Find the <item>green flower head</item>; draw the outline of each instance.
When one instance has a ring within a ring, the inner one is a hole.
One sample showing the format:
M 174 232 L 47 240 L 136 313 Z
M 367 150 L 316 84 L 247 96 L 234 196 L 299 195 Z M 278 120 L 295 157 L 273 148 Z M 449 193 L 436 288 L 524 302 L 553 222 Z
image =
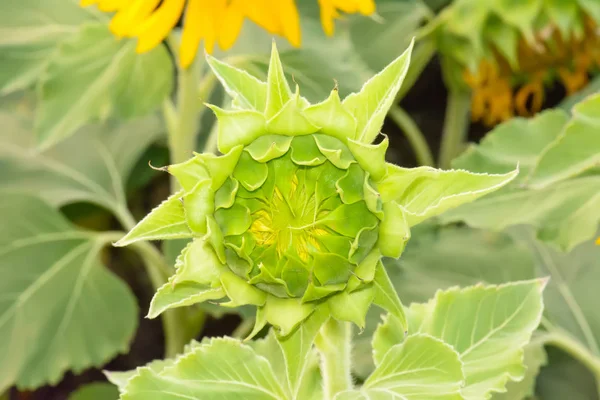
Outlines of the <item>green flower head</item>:
M 410 49 L 364 85 L 360 93 L 352 94 L 341 101 L 335 88 L 324 102 L 312 105 L 300 95 L 298 87 L 292 92 L 285 77 L 277 51 L 274 45 L 266 83 L 211 57 L 207 61 L 233 100 L 232 107 L 226 110 L 209 105 L 218 118 L 218 146 L 223 155 L 199 154 L 184 163 L 164 168 L 177 179 L 182 189 L 158 207 L 117 244 L 124 245 L 140 239 L 193 238 L 178 258 L 176 274 L 157 293 L 151 304 L 150 316 L 154 317 L 169 308 L 210 301 L 228 308 L 249 304 L 258 307 L 255 332 L 269 322 L 282 334 L 287 334 L 317 309 L 323 307 L 335 318 L 353 322 L 362 327 L 367 310 L 372 303 L 379 304 L 404 322 L 403 308 L 381 263 L 382 257 L 399 257 L 409 237 L 409 227 L 430 215 L 432 211 L 414 210 L 401 205 L 415 202 L 402 197 L 414 192 L 428 177 L 385 163 L 388 138 L 373 144 L 408 68 Z

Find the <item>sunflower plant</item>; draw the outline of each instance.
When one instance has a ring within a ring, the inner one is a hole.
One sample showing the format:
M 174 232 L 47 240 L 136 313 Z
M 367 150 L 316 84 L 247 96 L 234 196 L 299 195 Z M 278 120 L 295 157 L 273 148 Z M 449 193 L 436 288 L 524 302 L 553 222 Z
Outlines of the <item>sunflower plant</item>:
M 449 399 L 484 398 L 493 391 L 503 391 L 505 383 L 522 375 L 521 353 L 541 315 L 543 280 L 441 292 L 427 305 L 415 305 L 406 312 L 381 261 L 383 257 L 399 258 L 409 238 L 411 227 L 446 210 L 491 192 L 510 182 L 519 171 L 496 175 L 427 168 L 405 169 L 385 162 L 388 137 L 378 140 L 383 119 L 401 85 L 409 65 L 411 47 L 363 86 L 362 90 L 341 100 L 336 87 L 326 100 L 312 105 L 300 95 L 300 88 L 290 89 L 274 44 L 266 83 L 209 56 L 208 64 L 233 100 L 226 110 L 210 105 L 219 122 L 218 145 L 222 155 L 198 154 L 187 161 L 161 168 L 175 177 L 182 188 L 156 208 L 115 245 L 122 246 L 144 240 L 184 238 L 191 239 L 176 261 L 176 273 L 155 294 L 147 317 L 153 318 L 168 309 L 208 301 L 223 307 L 256 306 L 255 326 L 244 343 L 228 338 L 192 343 L 184 354 L 157 367 L 147 366 L 126 376 L 108 374 L 122 389 L 122 399 L 146 398 L 151 390 L 159 399 L 186 393 L 206 398 L 220 394 L 227 398 L 326 399 L 351 399 L 378 395 L 421 398 L 439 394 Z M 363 330 L 367 311 L 373 303 L 383 308 L 389 315 L 379 328 L 374 345 L 377 368 L 360 389 L 353 389 L 351 375 L 351 322 Z M 501 365 L 492 365 L 485 359 L 500 351 L 509 353 Z M 266 339 L 246 342 L 261 333 L 268 323 L 273 329 Z M 480 370 L 464 367 L 466 362 L 474 363 Z M 321 368 L 316 367 L 317 353 L 321 359 Z M 493 342 L 496 335 L 506 346 Z M 459 340 L 461 332 L 471 340 Z
M 600 202 L 600 96 L 581 97 L 597 89 L 600 8 L 595 0 L 453 0 L 0 0 L 0 191 L 2 195 L 0 252 L 0 398 L 53 398 L 72 391 L 68 400 L 89 399 L 430 399 L 596 399 L 600 380 L 600 329 L 595 296 L 598 279 Z M 478 144 L 467 146 L 471 117 L 476 131 L 497 124 Z M 570 96 L 557 109 L 538 112 L 558 90 Z M 110 382 L 86 383 L 101 378 L 100 368 Z M 441 142 L 439 155 L 429 146 Z

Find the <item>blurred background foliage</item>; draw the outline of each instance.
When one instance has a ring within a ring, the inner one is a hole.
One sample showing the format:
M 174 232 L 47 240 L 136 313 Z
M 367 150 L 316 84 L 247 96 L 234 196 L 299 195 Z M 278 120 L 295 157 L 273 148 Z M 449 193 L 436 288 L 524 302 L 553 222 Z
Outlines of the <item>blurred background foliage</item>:
M 600 285 L 600 248 L 594 244 L 600 218 L 600 108 L 598 68 L 600 64 L 600 2 L 593 0 L 376 0 L 377 13 L 369 18 L 353 14 L 338 21 L 334 38 L 322 33 L 316 1 L 300 1 L 303 44 L 298 49 L 277 38 L 288 79 L 299 84 L 308 100 L 320 101 L 337 85 L 342 96 L 360 89 L 364 81 L 404 51 L 414 36 L 416 40 L 410 70 L 382 131 L 390 136 L 389 161 L 403 166 L 432 165 L 498 173 L 520 166 L 520 178 L 509 187 L 450 213 L 416 230 L 401 260 L 388 262 L 388 270 L 404 303 L 427 300 L 439 289 L 485 282 L 489 284 L 549 275 L 552 279 L 545 293 L 546 316 L 525 357 L 529 376 L 493 399 L 600 399 L 600 319 L 597 290 Z M 109 399 L 118 396 L 100 370 L 128 370 L 163 356 L 166 335 L 183 343 L 192 338 L 230 334 L 243 336 L 252 325 L 249 312 L 226 316 L 209 307 L 192 307 L 167 313 L 163 321 L 143 319 L 155 287 L 171 274 L 175 257 L 186 242 L 142 246 L 129 250 L 114 250 L 109 245 L 170 193 L 168 177 L 147 165 L 161 166 L 189 157 L 191 150 L 216 152 L 216 124 L 202 102 L 229 107 L 222 89 L 201 61 L 185 71 L 178 67 L 172 46 L 164 44 L 143 55 L 135 53 L 135 39 L 115 40 L 108 28 L 109 16 L 93 7 L 81 8 L 75 0 L 3 0 L 0 4 L 0 160 L 1 219 L 6 227 L 0 234 L 0 393 L 20 399 Z M 271 36 L 248 21 L 235 45 L 226 52 L 216 51 L 214 55 L 265 80 Z M 356 334 L 355 373 L 358 381 L 373 369 L 369 343 L 380 316 L 373 311 L 366 329 Z M 174 143 L 171 133 L 185 117 L 192 132 L 190 143 Z M 171 320 L 187 329 L 168 333 Z M 190 98 L 182 97 L 182 87 L 192 87 Z M 177 29 L 168 40 L 178 41 Z

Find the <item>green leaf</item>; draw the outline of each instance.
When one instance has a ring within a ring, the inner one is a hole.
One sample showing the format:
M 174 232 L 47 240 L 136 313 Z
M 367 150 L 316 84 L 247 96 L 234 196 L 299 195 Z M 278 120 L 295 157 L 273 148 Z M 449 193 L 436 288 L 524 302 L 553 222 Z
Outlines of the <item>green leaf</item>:
M 495 172 L 506 171 L 507 166 L 519 162 L 524 168 L 524 177 L 515 184 L 470 205 L 453 210 L 441 217 L 444 222 L 464 221 L 473 227 L 500 230 L 513 225 L 527 224 L 535 226 L 538 237 L 568 251 L 595 234 L 600 218 L 600 177 L 593 167 L 599 162 L 600 148 L 597 143 L 595 115 L 600 112 L 600 97 L 594 96 L 575 106 L 573 116 L 568 122 L 566 113 L 559 111 L 542 113 L 531 121 L 513 120 L 499 126 L 486 137 L 479 146 L 473 148 L 454 161 L 454 166 L 477 172 L 487 170 Z
M 242 108 L 257 111 L 261 113 L 265 111 L 267 99 L 267 84 L 259 80 L 245 71 L 236 68 L 230 65 L 218 60 L 208 54 L 206 58 L 212 70 L 234 102 Z
M 0 165 L 3 171 L 0 177 L 0 189 L 5 192 L 18 193 L 25 193 L 40 197 L 52 205 L 59 206 L 81 201 L 93 203 L 110 210 L 117 214 L 126 207 L 124 184 L 136 162 L 149 145 L 164 133 L 163 128 L 158 118 L 150 117 L 135 120 L 122 124 L 110 123 L 86 127 L 79 133 L 49 149 L 42 151 L 37 150 L 30 119 L 19 119 L 7 112 L 0 111 L 0 156 Z
M 10 228 L 0 233 L 0 311 L 0 359 L 11 361 L 0 363 L 0 392 L 15 384 L 22 389 L 31 389 L 47 384 L 57 384 L 68 369 L 77 373 L 94 366 L 99 367 L 120 352 L 126 352 L 136 328 L 137 314 L 135 299 L 128 287 L 99 262 L 99 253 L 109 240 L 100 233 L 85 232 L 76 229 L 51 207 L 37 198 L 3 193 L 2 221 Z
M 549 364 L 541 370 L 537 386 L 538 398 L 545 400 L 556 400 L 569 399 L 594 400 L 598 399 L 598 395 L 597 378 L 583 365 L 567 354 L 555 348 L 549 347 L 548 352 Z
M 461 392 L 466 399 L 487 399 L 490 392 L 503 392 L 508 381 L 522 379 L 526 371 L 522 363 L 523 350 L 540 321 L 543 308 L 541 293 L 548 280 L 543 279 L 518 282 L 495 286 L 487 286 L 479 285 L 463 289 L 454 288 L 444 291 L 439 291 L 427 307 L 417 309 L 426 315 L 413 314 L 422 320 L 418 332 L 432 335 L 450 345 L 457 351 L 464 365 L 465 385 Z M 380 345 L 378 349 L 378 353 L 384 353 L 384 348 Z
M 574 177 L 600 164 L 600 135 L 598 135 L 598 127 L 600 123 L 600 95 L 596 95 L 589 98 L 573 107 L 571 119 L 558 136 L 541 154 L 530 177 L 529 182 L 535 188 L 546 187 L 563 180 Z
M 277 336 L 272 329 L 265 339 L 250 343 L 256 352 L 268 359 L 280 382 L 285 382 L 287 392 L 291 394 L 290 398 L 298 399 L 313 398 L 317 399 L 322 389 L 322 385 L 317 356 L 316 352 L 313 347 L 314 340 L 320 328 L 328 316 L 326 308 L 319 308 L 290 335 L 283 337 Z
M 0 36 L 0 63 L 3 67 L 0 71 L 0 94 L 11 92 L 31 86 L 38 80 L 48 61 L 60 43 L 77 32 L 79 25 L 87 21 L 98 21 L 106 17 L 90 8 L 81 8 L 77 1 L 51 0 L 46 1 L 26 0 L 5 0 L 0 5 L 0 24 L 2 28 Z
M 536 381 L 541 368 L 547 364 L 547 355 L 543 345 L 539 343 L 532 342 L 524 348 L 524 358 L 523 362 L 526 368 L 525 376 L 521 381 L 511 382 L 507 383 L 507 391 L 504 393 L 496 393 L 492 396 L 492 400 L 522 400 L 532 398 L 535 396 Z
M 465 287 L 480 283 L 487 284 L 499 284 L 509 281 L 529 280 L 535 277 L 533 257 L 522 240 L 516 241 L 506 234 L 477 230 L 465 227 L 439 227 L 424 223 L 412 229 L 412 237 L 399 260 L 385 259 L 386 271 L 404 304 L 427 302 L 438 290 L 458 286 Z M 368 314 L 366 330 L 355 338 L 355 373 L 361 377 L 366 377 L 374 367 L 372 358 L 371 338 L 375 329 L 381 318 L 379 308 L 371 308 Z M 398 339 L 403 339 L 402 327 L 397 327 Z M 409 327 L 408 331 L 412 333 L 417 328 Z M 408 321 L 414 324 L 414 316 Z
M 471 202 L 480 197 L 497 190 L 514 179 L 518 173 L 518 169 L 504 174 L 476 174 L 461 170 L 455 170 L 443 171 L 428 167 L 423 167 L 408 169 L 389 164 L 388 173 L 377 185 L 379 191 L 384 202 L 394 201 L 400 205 L 404 211 L 409 226 L 413 226 L 428 218 L 438 215 L 462 204 Z
M 119 247 L 126 246 L 135 242 L 145 240 L 156 240 L 186 238 L 190 238 L 193 236 L 186 222 L 186 217 L 181 197 L 184 191 L 180 191 L 170 197 L 155 208 L 120 240 L 114 245 Z
M 123 118 L 145 115 L 153 111 L 171 91 L 173 75 L 173 66 L 166 49 L 162 45 L 143 55 L 135 54 L 135 40 L 117 40 L 105 24 L 83 25 L 79 31 L 61 44 L 46 67 L 41 77 L 39 92 L 39 108 L 36 123 L 38 138 L 43 147 L 49 147 L 72 134 L 86 123 L 111 116 Z
M 395 399 L 418 400 L 422 399 L 463 400 L 460 393 L 464 380 L 462 369 L 462 364 L 456 351 L 449 345 L 431 336 L 422 334 L 408 336 L 403 343 L 395 345 L 388 350 L 381 363 L 366 381 L 361 390 L 343 392 L 336 395 L 335 400 L 349 400 L 370 399 L 391 400 Z
M 122 400 L 139 400 L 197 398 L 225 398 L 233 400 L 238 399 L 243 400 L 286 399 L 287 397 L 267 359 L 260 356 L 250 347 L 230 338 L 213 339 L 204 344 L 197 346 L 188 353 L 177 359 L 173 366 L 165 369 L 161 372 L 156 372 L 149 368 L 138 369 L 138 374 L 129 380 L 121 396 Z
M 342 104 L 357 120 L 357 129 L 356 140 L 366 143 L 372 143 L 379 133 L 388 110 L 393 103 L 407 72 L 410 61 L 410 57 L 414 42 L 411 43 L 407 50 L 378 74 L 365 83 L 363 87 L 359 93 L 354 93 L 345 98 Z
M 557 331 L 562 334 L 567 334 L 578 341 L 596 360 L 600 360 L 600 316 L 597 311 L 596 291 L 597 283 L 600 278 L 600 270 L 597 266 L 600 249 L 592 240 L 583 243 L 574 248 L 570 253 L 563 253 L 533 238 L 531 232 L 518 231 L 514 236 L 527 245 L 534 256 L 536 272 L 538 276 L 549 276 L 550 281 L 544 295 L 545 309 L 545 315 L 550 326 L 555 326 Z
M 76 391 L 69 396 L 68 400 L 117 400 L 119 393 L 117 388 L 113 384 L 97 382 L 99 383 L 92 383 L 81 387 Z
M 157 359 L 159 360 L 154 360 L 147 364 L 142 367 L 139 367 L 133 370 L 125 371 L 108 371 L 104 370 L 103 372 L 107 378 L 112 384 L 116 385 L 121 394 L 126 387 L 128 382 L 132 377 L 136 376 L 141 368 L 147 368 L 158 373 L 162 372 L 165 368 L 173 365 L 175 361 L 174 359 L 167 359 L 163 360 Z M 193 344 L 196 342 L 192 342 L 192 346 Z
M 374 284 L 375 292 L 374 303 L 382 308 L 395 317 L 398 323 L 400 334 L 404 335 L 408 331 L 407 326 L 407 322 L 403 306 L 397 292 L 394 288 L 386 270 L 380 262 L 375 271 Z

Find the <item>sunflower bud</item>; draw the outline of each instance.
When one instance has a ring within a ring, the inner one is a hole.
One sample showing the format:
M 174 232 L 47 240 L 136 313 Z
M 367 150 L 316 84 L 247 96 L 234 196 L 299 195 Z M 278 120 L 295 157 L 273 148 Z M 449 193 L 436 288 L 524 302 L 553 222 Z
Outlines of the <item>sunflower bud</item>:
M 333 317 L 363 326 L 366 313 L 372 303 L 378 304 L 405 322 L 403 308 L 381 263 L 381 257 L 399 257 L 409 237 L 409 227 L 432 214 L 421 203 L 412 201 L 401 204 L 417 188 L 427 201 L 435 200 L 433 210 L 438 214 L 444 207 L 435 188 L 430 195 L 419 186 L 434 170 L 428 169 L 414 173 L 385 163 L 388 138 L 372 145 L 407 71 L 410 49 L 367 83 L 360 92 L 341 100 L 335 88 L 324 102 L 313 105 L 289 88 L 275 46 L 272 53 L 267 82 L 262 82 L 244 72 L 210 57 L 209 64 L 234 101 L 230 110 L 209 106 L 217 116 L 219 127 L 218 146 L 223 155 L 199 154 L 184 163 L 169 166 L 165 169 L 177 179 L 182 189 L 158 207 L 117 244 L 124 245 L 140 239 L 193 238 L 177 260 L 177 272 L 157 293 L 152 302 L 149 316 L 154 317 L 169 308 L 211 301 L 227 308 L 250 304 L 257 307 L 256 332 L 268 322 L 286 335 L 319 307 L 325 307 Z M 409 202 L 418 206 L 412 211 Z

